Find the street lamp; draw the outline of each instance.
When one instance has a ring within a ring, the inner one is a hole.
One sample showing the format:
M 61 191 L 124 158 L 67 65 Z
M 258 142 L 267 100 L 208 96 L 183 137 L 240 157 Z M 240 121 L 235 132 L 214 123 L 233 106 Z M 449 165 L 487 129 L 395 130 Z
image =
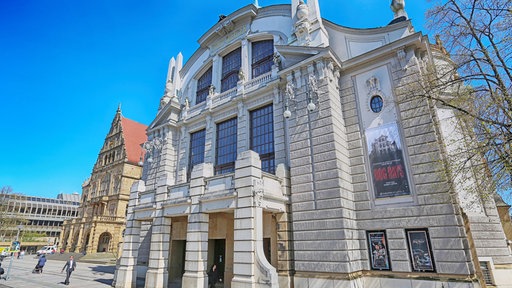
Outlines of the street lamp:
M 20 250 L 21 244 L 20 246 L 19 237 L 20 232 L 24 227 L 23 225 L 19 225 L 17 226 L 17 230 L 16 241 L 12 243 L 14 244 L 12 246 L 16 247 L 15 248 L 15 250 Z M 10 277 L 9 277 L 12 266 L 13 259 L 14 257 L 14 253 L 11 257 L 7 273 L 5 277 L 5 280 L 9 280 Z

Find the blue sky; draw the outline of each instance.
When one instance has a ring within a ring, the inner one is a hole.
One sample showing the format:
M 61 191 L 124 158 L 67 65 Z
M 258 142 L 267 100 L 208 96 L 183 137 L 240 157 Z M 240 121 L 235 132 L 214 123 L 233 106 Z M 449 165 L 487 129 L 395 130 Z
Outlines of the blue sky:
M 96 0 L 84 1 L 62 0 L 17 0 L 0 2 L 0 120 L 2 165 L 0 165 L 0 186 L 11 186 L 14 192 L 37 196 L 54 197 L 59 193 L 81 192 L 81 184 L 89 177 L 119 103 L 121 103 L 124 116 L 147 125 L 153 120 L 163 92 L 169 59 L 181 51 L 186 61 L 197 48 L 197 39 L 216 23 L 220 14 L 228 14 L 254 1 L 154 0 Z M 320 9 L 323 17 L 340 25 L 358 28 L 385 26 L 393 17 L 388 0 L 360 0 L 356 1 L 320 0 Z M 406 1 L 406 9 L 417 31 L 424 31 L 424 13 L 428 6 L 427 1 Z M 288 4 L 291 0 L 260 0 L 258 5 Z

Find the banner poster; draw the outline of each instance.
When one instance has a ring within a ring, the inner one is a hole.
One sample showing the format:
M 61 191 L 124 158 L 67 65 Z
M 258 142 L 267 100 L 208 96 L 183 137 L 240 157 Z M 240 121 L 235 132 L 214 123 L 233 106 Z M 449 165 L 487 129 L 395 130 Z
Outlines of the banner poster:
M 374 128 L 365 129 L 366 138 L 368 149 L 370 166 L 374 188 L 375 198 L 383 198 L 410 195 L 410 190 L 400 138 L 397 125 L 396 123 L 390 123 Z
M 409 253 L 411 258 L 413 269 L 415 271 L 424 271 L 435 272 L 435 270 L 427 232 L 426 230 L 407 230 L 407 236 L 409 249 Z
M 389 254 L 387 249 L 387 245 L 386 236 L 384 231 L 374 231 L 370 232 L 367 232 L 367 237 L 369 245 L 370 253 L 370 264 L 372 270 L 390 270 L 390 265 Z

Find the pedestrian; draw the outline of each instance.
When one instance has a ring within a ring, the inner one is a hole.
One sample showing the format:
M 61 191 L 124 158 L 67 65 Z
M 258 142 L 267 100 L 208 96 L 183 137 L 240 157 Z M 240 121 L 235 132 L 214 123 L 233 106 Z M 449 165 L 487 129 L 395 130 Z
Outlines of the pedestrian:
M 65 285 L 69 285 L 69 280 L 71 273 L 75 270 L 76 266 L 76 261 L 74 261 L 74 257 L 72 256 L 71 255 L 68 261 L 67 261 L 61 271 L 61 273 L 65 271 L 63 270 L 66 270 L 66 278 L 64 283 Z
M 2 279 L 2 276 L 5 272 L 3 268 L 1 266 L 1 262 L 0 264 L 0 279 Z
M 22 250 L 20 253 L 20 258 L 23 259 L 25 254 L 25 250 Z
M 47 260 L 44 254 L 39 258 L 37 265 L 36 263 L 36 265 L 35 270 L 34 268 L 33 273 L 43 273 L 43 268 Z
M 210 288 L 214 288 L 216 283 L 218 282 L 218 272 L 216 264 L 213 264 L 213 265 L 208 273 L 208 287 Z

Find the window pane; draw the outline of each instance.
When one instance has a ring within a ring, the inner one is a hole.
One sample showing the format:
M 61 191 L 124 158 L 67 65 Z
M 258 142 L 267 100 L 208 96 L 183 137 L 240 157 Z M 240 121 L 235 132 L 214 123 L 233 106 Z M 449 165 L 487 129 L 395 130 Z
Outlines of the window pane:
M 196 104 L 198 104 L 205 101 L 207 96 L 209 92 L 209 88 L 212 82 L 212 67 L 211 67 L 198 79 L 197 83 L 196 100 Z
M 250 112 L 251 133 L 250 142 L 251 150 L 259 153 L 262 164 L 262 170 L 266 172 L 273 173 L 275 172 L 274 153 L 273 114 L 272 104 Z
M 217 128 L 216 159 L 215 174 L 221 174 L 234 172 L 235 162 L 237 154 L 237 117 L 218 124 Z
M 271 68 L 273 64 L 273 40 L 263 40 L 265 41 L 260 41 L 252 43 L 252 78 L 253 78 L 271 71 Z
M 190 150 L 188 170 L 188 178 L 190 178 L 190 174 L 194 165 L 205 162 L 204 161 L 205 138 L 205 129 L 201 130 L 191 134 L 190 146 Z
M 241 65 L 241 50 L 242 49 L 238 48 L 223 57 L 222 64 L 221 92 L 228 90 L 236 86 L 238 81 L 238 73 L 240 69 Z

